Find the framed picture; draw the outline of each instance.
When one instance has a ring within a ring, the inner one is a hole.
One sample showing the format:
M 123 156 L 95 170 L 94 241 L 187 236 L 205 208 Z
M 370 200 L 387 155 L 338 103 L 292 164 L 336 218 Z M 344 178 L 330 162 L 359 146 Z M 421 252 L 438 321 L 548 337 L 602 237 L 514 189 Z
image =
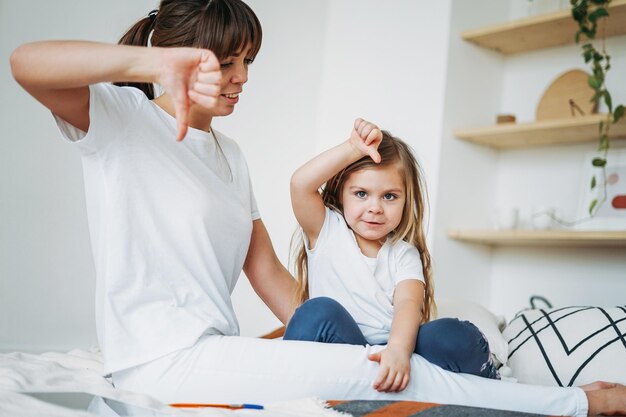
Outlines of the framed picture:
M 587 221 L 581 223 L 577 226 L 577 230 L 626 230 L 626 149 L 609 151 L 606 167 L 606 199 L 599 207 L 594 217 Z M 579 213 L 579 218 L 588 217 L 590 204 L 596 199 L 600 205 L 604 191 L 603 184 L 604 180 L 601 168 L 593 167 L 591 161 L 598 155 L 594 153 L 588 155 L 585 161 L 585 171 L 584 186 Z M 591 189 L 592 177 L 595 176 L 596 182 L 595 188 Z

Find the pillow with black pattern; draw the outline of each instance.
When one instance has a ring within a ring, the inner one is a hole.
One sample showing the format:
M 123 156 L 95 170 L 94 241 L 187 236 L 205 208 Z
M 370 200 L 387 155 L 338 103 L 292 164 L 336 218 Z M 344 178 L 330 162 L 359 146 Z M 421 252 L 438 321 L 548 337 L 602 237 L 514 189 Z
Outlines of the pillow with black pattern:
M 508 365 L 512 372 L 512 376 L 522 383 L 561 386 L 577 386 L 600 380 L 626 384 L 626 306 L 608 308 L 596 307 L 575 306 L 552 309 L 530 309 L 518 313 L 502 332 L 509 345 Z

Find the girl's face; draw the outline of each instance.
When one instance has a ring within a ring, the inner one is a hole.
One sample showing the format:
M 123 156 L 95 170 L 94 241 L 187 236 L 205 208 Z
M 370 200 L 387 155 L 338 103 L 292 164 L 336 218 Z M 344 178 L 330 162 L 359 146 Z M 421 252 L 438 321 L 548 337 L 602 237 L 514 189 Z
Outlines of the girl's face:
M 239 96 L 243 89 L 243 85 L 248 81 L 248 67 L 252 62 L 248 55 L 251 46 L 247 45 L 239 54 L 225 58 L 221 62 L 221 70 L 222 74 L 221 91 L 216 107 L 213 110 L 215 116 L 225 116 L 231 114 L 234 110 L 235 106 L 239 100 Z
M 405 187 L 402 175 L 397 165 L 393 164 L 389 166 L 368 168 L 353 172 L 347 179 L 342 189 L 341 200 L 345 220 L 356 235 L 359 246 L 363 249 L 362 244 L 370 245 L 374 243 L 380 247 L 390 232 L 394 231 L 401 221 L 406 197 Z

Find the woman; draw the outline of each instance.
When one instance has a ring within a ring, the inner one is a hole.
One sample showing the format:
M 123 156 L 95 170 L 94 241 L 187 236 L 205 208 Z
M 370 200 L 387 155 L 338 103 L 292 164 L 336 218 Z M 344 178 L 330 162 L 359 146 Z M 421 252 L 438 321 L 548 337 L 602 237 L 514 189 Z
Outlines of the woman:
M 311 396 L 332 399 L 364 398 L 417 400 L 580 416 L 599 410 L 626 408 L 623 387 L 592 391 L 522 386 L 449 373 L 413 355 L 411 359 L 412 381 L 401 394 L 379 393 L 371 387 L 378 365 L 366 359 L 377 348 L 260 340 L 240 337 L 229 295 L 242 268 L 258 294 L 284 324 L 292 314 L 293 279 L 277 259 L 257 209 L 244 158 L 234 141 L 211 128 L 212 118 L 231 114 L 247 81 L 248 67 L 261 46 L 261 26 L 251 9 L 240 0 L 163 0 L 159 8 L 135 24 L 117 46 L 87 42 L 40 42 L 21 46 L 10 56 L 14 77 L 31 95 L 52 111 L 64 136 L 79 150 L 83 162 L 91 236 L 97 275 L 97 330 L 107 369 L 117 387 L 147 393 L 165 403 L 184 402 L 264 402 Z M 166 92 L 155 98 L 149 86 L 158 83 Z M 112 86 L 110 81 L 131 87 Z

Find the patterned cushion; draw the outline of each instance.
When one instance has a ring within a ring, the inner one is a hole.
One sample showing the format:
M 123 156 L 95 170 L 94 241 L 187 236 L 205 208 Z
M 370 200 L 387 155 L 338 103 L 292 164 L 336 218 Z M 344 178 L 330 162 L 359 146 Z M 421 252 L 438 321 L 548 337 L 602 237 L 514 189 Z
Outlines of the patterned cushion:
M 569 307 L 554 309 L 533 309 L 520 312 L 516 316 L 502 332 L 509 345 L 508 365 L 511 369 L 513 377 L 520 382 L 544 385 L 567 386 L 577 386 L 599 380 L 615 382 L 626 384 L 626 305 L 612 308 L 590 307 Z

